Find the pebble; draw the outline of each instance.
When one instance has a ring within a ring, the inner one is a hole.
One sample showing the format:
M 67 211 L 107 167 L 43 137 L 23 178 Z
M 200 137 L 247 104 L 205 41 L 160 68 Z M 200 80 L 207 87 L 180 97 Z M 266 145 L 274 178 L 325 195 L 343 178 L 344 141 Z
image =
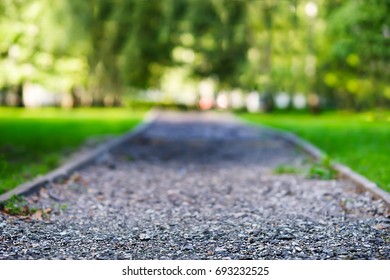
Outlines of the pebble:
M 150 235 L 146 234 L 140 234 L 139 237 L 139 239 L 143 241 L 150 240 L 151 239 Z
M 188 251 L 194 250 L 194 246 L 190 244 L 187 245 L 183 248 L 186 250 L 190 250 Z
M 221 247 L 217 247 L 217 249 L 216 247 L 214 251 L 217 253 L 227 252 L 226 251 L 226 249 Z
M 294 247 L 296 251 L 301 252 L 302 250 L 303 249 L 297 246 L 295 247 Z

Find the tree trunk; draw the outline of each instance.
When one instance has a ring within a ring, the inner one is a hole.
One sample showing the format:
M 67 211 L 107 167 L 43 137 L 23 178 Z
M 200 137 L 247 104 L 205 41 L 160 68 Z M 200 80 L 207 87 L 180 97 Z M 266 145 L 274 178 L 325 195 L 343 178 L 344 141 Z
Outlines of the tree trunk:
M 16 106 L 19 107 L 24 107 L 23 94 L 23 83 L 20 83 L 16 86 L 15 91 L 17 97 L 17 101 Z

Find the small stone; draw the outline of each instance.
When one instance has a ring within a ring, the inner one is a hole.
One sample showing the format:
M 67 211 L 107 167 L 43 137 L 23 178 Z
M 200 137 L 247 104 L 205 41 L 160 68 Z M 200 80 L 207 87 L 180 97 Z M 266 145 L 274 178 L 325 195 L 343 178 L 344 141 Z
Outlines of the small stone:
M 191 240 L 193 238 L 188 234 L 184 234 L 183 237 L 188 240 Z
M 343 248 L 339 248 L 341 249 L 337 249 L 336 252 L 337 254 L 342 255 L 347 255 L 348 252 L 346 252 L 348 251 Z
M 297 246 L 296 245 L 295 249 L 297 252 L 301 252 L 302 250 L 302 248 L 301 248 Z
M 294 237 L 290 235 L 278 235 L 276 238 L 280 240 L 290 240 L 294 239 Z
M 384 240 L 381 238 L 376 238 L 374 241 L 374 242 L 376 245 L 380 245 L 384 243 Z
M 235 218 L 243 218 L 247 216 L 248 216 L 248 214 L 243 212 L 239 212 L 241 213 L 234 213 L 233 216 Z
M 263 257 L 265 257 L 269 255 L 269 252 L 268 251 L 265 251 L 261 252 L 260 256 Z
M 185 250 L 192 251 L 194 249 L 193 245 L 189 244 L 185 246 L 184 249 Z
M 217 253 L 227 252 L 226 251 L 226 249 L 222 247 L 216 247 L 214 251 Z
M 151 239 L 150 235 L 146 234 L 140 234 L 139 237 L 140 240 L 145 241 L 150 240 Z

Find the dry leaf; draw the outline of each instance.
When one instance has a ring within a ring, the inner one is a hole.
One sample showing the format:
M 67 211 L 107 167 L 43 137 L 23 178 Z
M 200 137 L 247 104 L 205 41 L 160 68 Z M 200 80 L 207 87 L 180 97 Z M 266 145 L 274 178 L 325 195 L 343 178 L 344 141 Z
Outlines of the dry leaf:
M 390 225 L 385 224 L 382 223 L 378 224 L 372 227 L 378 230 L 381 230 L 386 229 L 390 227 Z
M 31 215 L 31 219 L 34 220 L 42 220 L 42 214 L 43 214 L 42 210 L 37 210 L 36 212 Z

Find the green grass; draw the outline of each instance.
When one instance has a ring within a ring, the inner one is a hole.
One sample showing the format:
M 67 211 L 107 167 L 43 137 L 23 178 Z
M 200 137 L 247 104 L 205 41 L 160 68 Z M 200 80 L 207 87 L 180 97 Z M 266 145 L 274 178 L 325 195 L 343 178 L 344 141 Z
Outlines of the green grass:
M 276 174 L 298 174 L 302 171 L 300 170 L 294 166 L 286 165 L 280 165 L 273 169 L 273 173 Z
M 145 111 L 137 111 L 120 108 L 106 109 L 88 108 L 69 110 L 65 110 L 54 108 L 28 109 L 10 108 L 0 107 L 0 194 L 11 189 L 17 185 L 38 175 L 46 173 L 57 166 L 64 155 L 76 150 L 88 137 L 102 135 L 116 135 L 124 132 L 132 128 L 142 120 Z
M 251 114 L 247 113 L 242 113 L 237 115 L 251 122 L 262 124 L 293 132 L 312 143 L 327 153 L 331 158 L 348 166 L 375 182 L 382 188 L 390 192 L 390 112 L 373 112 L 363 113 L 341 112 L 327 112 L 317 116 L 300 113 Z
M 331 161 L 329 157 L 327 157 L 321 161 L 315 162 L 313 163 L 307 173 L 306 178 L 312 179 L 316 179 L 329 180 L 337 178 L 337 174 L 335 170 L 333 169 L 331 165 Z
M 19 196 L 13 195 L 12 197 L 5 202 L 2 206 L 4 208 L 3 211 L 11 215 L 30 215 L 34 213 L 38 209 L 32 208 L 30 208 L 27 201 L 21 196 Z

